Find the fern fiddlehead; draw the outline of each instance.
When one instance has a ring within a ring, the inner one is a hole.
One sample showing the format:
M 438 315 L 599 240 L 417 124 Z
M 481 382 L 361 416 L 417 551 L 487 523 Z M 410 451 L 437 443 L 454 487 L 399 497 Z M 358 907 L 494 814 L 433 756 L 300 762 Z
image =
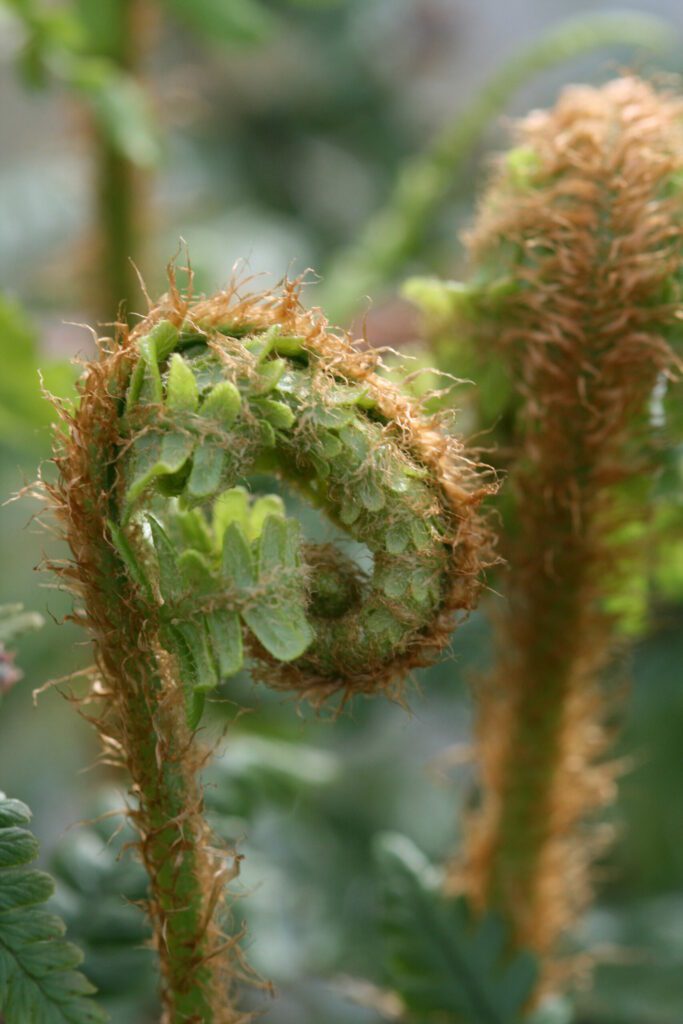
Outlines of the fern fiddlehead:
M 568 88 L 554 109 L 530 115 L 521 125 L 521 145 L 505 157 L 486 195 L 470 243 L 475 272 L 471 284 L 444 297 L 458 306 L 460 326 L 485 358 L 498 357 L 520 397 L 510 400 L 516 437 L 510 487 L 509 595 L 495 667 L 481 693 L 480 737 L 484 799 L 473 820 L 465 866 L 466 885 L 477 903 L 501 909 L 515 928 L 518 942 L 546 955 L 560 952 L 560 940 L 589 899 L 595 842 L 586 837 L 586 823 L 614 797 L 614 768 L 603 763 L 608 739 L 601 676 L 620 632 L 613 606 L 643 552 L 632 550 L 627 530 L 644 521 L 642 482 L 647 480 L 652 444 L 648 407 L 657 384 L 680 372 L 682 223 L 683 107 L 679 99 L 630 76 L 598 88 Z
M 62 570 L 80 595 L 95 644 L 98 671 L 95 692 L 105 703 L 99 724 L 107 751 L 125 764 L 133 780 L 141 853 L 151 881 L 150 908 L 162 970 L 167 1021 L 238 1021 L 229 988 L 240 967 L 235 943 L 221 934 L 225 858 L 213 850 L 202 814 L 198 771 L 202 757 L 193 736 L 206 692 L 241 668 L 246 648 L 264 681 L 320 702 L 335 692 L 373 692 L 433 657 L 448 640 L 458 614 L 474 605 L 486 535 L 475 510 L 484 490 L 456 441 L 440 433 L 409 400 L 376 373 L 377 357 L 330 332 L 321 316 L 301 310 L 295 284 L 280 294 L 239 299 L 232 290 L 191 305 L 174 290 L 138 327 L 86 368 L 78 411 L 66 414 L 68 428 L 55 456 L 61 480 L 50 492 L 74 556 L 72 565 Z M 252 497 L 247 486 L 254 474 L 273 474 L 289 482 L 371 552 L 375 564 L 369 576 L 334 546 L 306 544 L 276 494 Z

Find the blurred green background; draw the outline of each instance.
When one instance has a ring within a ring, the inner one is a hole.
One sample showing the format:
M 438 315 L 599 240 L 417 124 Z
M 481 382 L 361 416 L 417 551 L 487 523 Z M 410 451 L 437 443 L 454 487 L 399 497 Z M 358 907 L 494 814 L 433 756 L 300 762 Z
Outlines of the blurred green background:
M 0 499 L 8 498 L 35 478 L 38 465 L 49 456 L 49 410 L 39 391 L 39 365 L 49 388 L 67 394 L 73 378 L 68 359 L 93 352 L 88 325 L 114 319 L 100 271 L 103 244 L 101 153 L 114 141 L 141 166 L 134 220 L 138 236 L 134 256 L 152 296 L 164 288 L 165 266 L 185 240 L 200 292 L 222 286 L 233 272 L 259 276 L 264 286 L 313 266 L 323 279 L 305 294 L 311 304 L 324 294 L 334 307 L 337 258 L 387 200 L 403 164 L 468 109 L 477 90 L 508 60 L 568 15 L 617 9 L 611 3 L 517 0 L 229 0 L 144 3 L 133 55 L 119 53 L 107 25 L 124 1 L 43 4 L 8 1 L 0 6 L 0 355 Z M 372 838 L 387 828 L 409 835 L 437 862 L 452 849 L 475 782 L 467 757 L 473 710 L 467 681 L 485 665 L 490 646 L 486 618 L 478 613 L 456 635 L 452 651 L 435 669 L 419 674 L 405 710 L 382 700 L 356 702 L 333 722 L 243 679 L 226 686 L 207 716 L 207 733 L 224 738 L 209 792 L 215 823 L 245 854 L 235 917 L 247 920 L 249 959 L 278 989 L 278 1000 L 256 999 L 268 1024 L 376 1024 L 394 1009 L 369 986 L 385 983 Z M 34 517 L 39 507 L 26 498 L 0 508 L 0 602 L 19 601 L 45 615 L 46 628 L 19 643 L 19 660 L 26 677 L 4 698 L 0 712 L 0 787 L 31 805 L 44 859 L 60 873 L 59 905 L 88 953 L 87 966 L 117 1021 L 138 1024 L 154 1019 L 153 975 L 136 910 L 117 931 L 107 916 L 124 912 L 95 831 L 76 824 L 115 804 L 122 780 L 96 764 L 97 746 L 93 733 L 54 688 L 32 703 L 31 689 L 89 664 L 83 636 L 63 619 L 71 604 L 36 567 L 54 543 Z M 683 609 L 676 586 L 654 595 L 653 608 L 627 659 L 631 682 L 618 746 L 629 762 L 618 806 L 610 812 L 617 839 L 600 867 L 599 901 L 583 923 L 579 943 L 600 955 L 595 987 L 576 995 L 575 1019 L 583 1024 L 679 1024 L 683 1016 Z M 398 282 L 412 273 L 457 276 L 461 257 L 457 232 L 470 219 L 488 154 L 505 144 L 504 122 L 497 116 L 488 121 L 418 239 L 372 283 L 372 303 L 361 285 L 355 309 L 340 293 L 336 306 L 345 324 L 363 322 L 370 342 L 399 348 L 419 344 L 420 321 L 399 295 Z M 679 73 L 683 12 L 675 0 L 654 0 L 638 9 L 668 19 L 673 49 L 645 57 L 630 47 L 606 46 L 535 75 L 504 99 L 506 117 L 551 102 L 568 81 L 600 82 L 623 66 Z M 89 52 L 134 64 L 140 92 L 78 60 Z M 119 869 L 133 894 L 141 879 L 124 857 Z M 130 312 L 144 312 L 145 300 L 138 291 Z M 84 35 L 73 43 L 74 23 Z

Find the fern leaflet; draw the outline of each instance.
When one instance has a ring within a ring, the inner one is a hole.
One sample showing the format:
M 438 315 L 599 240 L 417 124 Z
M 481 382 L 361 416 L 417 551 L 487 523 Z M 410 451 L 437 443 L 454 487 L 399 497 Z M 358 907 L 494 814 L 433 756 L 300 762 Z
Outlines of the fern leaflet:
M 101 1024 L 107 1019 L 105 1014 L 89 997 L 95 989 L 77 969 L 83 957 L 79 949 L 64 939 L 64 924 L 59 918 L 47 912 L 43 906 L 53 893 L 54 884 L 50 876 L 29 866 L 38 854 L 38 842 L 27 828 L 32 813 L 21 801 L 9 799 L 0 791 L 0 1015 L 5 1024 Z

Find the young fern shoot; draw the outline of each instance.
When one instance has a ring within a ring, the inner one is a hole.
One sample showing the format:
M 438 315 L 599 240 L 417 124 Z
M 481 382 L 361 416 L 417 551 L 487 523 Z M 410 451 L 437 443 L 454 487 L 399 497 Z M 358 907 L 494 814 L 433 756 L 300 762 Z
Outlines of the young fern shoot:
M 101 347 L 99 360 L 85 366 L 77 410 L 63 412 L 66 429 L 57 442 L 58 483 L 48 489 L 73 555 L 72 564 L 56 569 L 73 588 L 95 645 L 96 673 L 93 694 L 101 709 L 97 722 L 107 755 L 124 765 L 130 774 L 140 852 L 150 879 L 149 911 L 161 966 L 165 1022 L 221 1024 L 240 1021 L 232 984 L 243 973 L 236 939 L 225 934 L 226 853 L 216 848 L 203 816 L 199 772 L 205 755 L 194 736 L 206 694 L 240 670 L 248 653 L 260 680 L 320 703 L 335 693 L 371 693 L 388 687 L 414 666 L 429 663 L 449 639 L 456 618 L 475 604 L 487 535 L 476 513 L 484 489 L 460 446 L 377 372 L 378 356 L 331 332 L 321 314 L 303 311 L 295 283 L 280 293 L 239 298 L 234 288 L 192 304 L 174 288 L 136 329 Z M 367 575 L 334 545 L 307 544 L 277 494 L 252 495 L 250 485 L 258 473 L 288 483 L 373 554 L 374 567 Z
M 604 761 L 607 738 L 600 675 L 617 639 L 617 622 L 609 607 L 637 553 L 627 546 L 623 525 L 643 517 L 643 474 L 648 474 L 648 409 L 656 385 L 681 365 L 673 351 L 682 334 L 681 271 L 683 252 L 683 103 L 631 76 L 600 88 L 569 88 L 552 111 L 533 113 L 520 125 L 521 144 L 500 163 L 468 242 L 476 272 L 471 286 L 456 297 L 463 314 L 461 323 L 485 357 L 503 360 L 517 391 L 516 440 L 510 478 L 511 534 L 505 554 L 509 561 L 508 603 L 500 627 L 496 665 L 480 691 L 479 735 L 484 803 L 473 817 L 466 854 L 454 866 L 454 885 L 463 883 L 477 904 L 500 908 L 515 928 L 518 943 L 542 954 L 556 954 L 559 940 L 591 897 L 590 865 L 597 847 L 585 825 L 613 797 L 615 770 Z

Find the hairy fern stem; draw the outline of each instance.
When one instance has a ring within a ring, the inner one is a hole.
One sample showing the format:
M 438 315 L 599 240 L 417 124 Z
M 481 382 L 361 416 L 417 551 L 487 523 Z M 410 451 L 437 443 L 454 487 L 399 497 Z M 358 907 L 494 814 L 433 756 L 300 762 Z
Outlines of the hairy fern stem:
M 452 882 L 465 885 L 478 905 L 500 908 L 513 926 L 519 943 L 553 959 L 562 949 L 562 938 L 592 894 L 592 862 L 599 845 L 599 831 L 587 827 L 615 797 L 615 766 L 605 763 L 609 706 L 600 674 L 619 643 L 619 621 L 611 602 L 642 563 L 644 552 L 628 545 L 623 524 L 643 521 L 643 489 L 637 478 L 652 464 L 647 407 L 657 383 L 681 366 L 674 349 L 680 342 L 682 244 L 683 109 L 679 100 L 634 78 L 621 78 L 600 89 L 567 89 L 554 110 L 532 114 L 520 127 L 521 144 L 501 162 L 469 240 L 475 269 L 472 286 L 449 292 L 460 311 L 460 323 L 482 357 L 501 360 L 514 384 L 509 490 L 508 600 L 499 631 L 496 665 L 480 689 L 479 738 L 483 788 L 483 807 L 473 816 L 464 863 L 457 857 Z

